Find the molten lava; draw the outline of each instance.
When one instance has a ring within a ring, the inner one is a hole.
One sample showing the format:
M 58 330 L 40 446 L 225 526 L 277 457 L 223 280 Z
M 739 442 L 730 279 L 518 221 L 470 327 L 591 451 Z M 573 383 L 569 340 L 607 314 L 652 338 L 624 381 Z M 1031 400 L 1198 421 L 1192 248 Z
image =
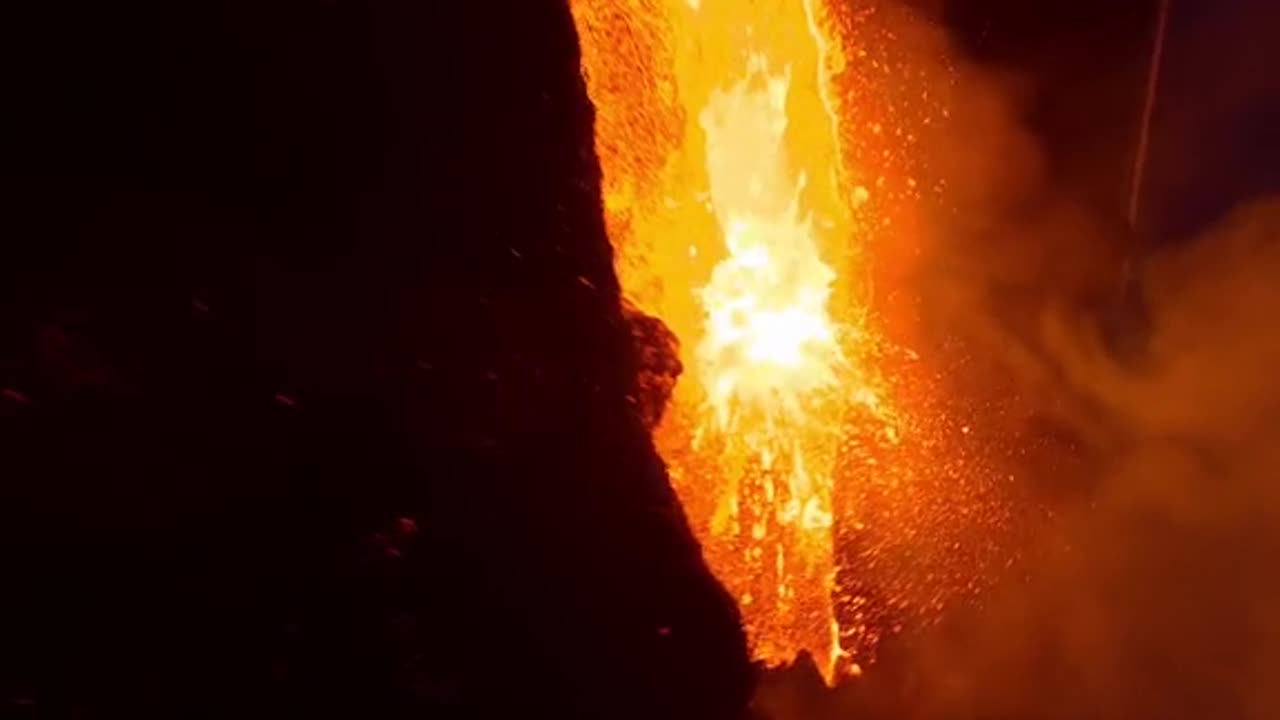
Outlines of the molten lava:
M 755 655 L 772 664 L 786 663 L 805 650 L 830 679 L 846 657 L 849 671 L 878 637 L 879 608 L 908 604 L 902 588 L 885 579 L 875 602 L 860 587 L 874 580 L 862 577 L 851 587 L 838 586 L 841 556 L 883 556 L 891 542 L 860 536 L 884 487 L 898 488 L 906 470 L 881 470 L 913 423 L 900 421 L 882 333 L 872 320 L 867 244 L 892 219 L 885 209 L 910 179 L 892 186 L 883 169 L 902 152 L 867 143 L 845 148 L 833 78 L 850 64 L 819 0 L 572 0 L 589 94 L 597 108 L 596 145 L 602 168 L 606 219 L 624 292 L 631 303 L 663 320 L 679 339 L 685 369 L 655 439 L 710 567 L 738 599 Z M 858 47 L 852 58 L 883 74 L 888 67 Z M 919 511 L 894 517 L 899 532 L 913 533 Z M 856 122 L 881 141 L 881 126 L 870 111 Z M 850 170 L 849 163 L 863 157 L 882 166 Z

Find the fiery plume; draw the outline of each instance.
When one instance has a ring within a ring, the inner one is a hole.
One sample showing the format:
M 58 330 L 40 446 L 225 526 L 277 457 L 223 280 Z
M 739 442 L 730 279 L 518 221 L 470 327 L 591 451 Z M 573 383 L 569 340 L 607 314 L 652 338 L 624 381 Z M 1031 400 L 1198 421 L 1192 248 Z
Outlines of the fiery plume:
M 842 666 L 850 670 L 879 633 L 872 601 L 857 587 L 841 587 L 840 555 L 867 556 L 882 553 L 884 544 L 858 538 L 876 510 L 865 501 L 910 475 L 901 468 L 886 474 L 883 464 L 906 456 L 899 448 L 905 430 L 889 375 L 885 335 L 873 319 L 868 245 L 894 221 L 896 202 L 915 193 L 916 182 L 894 167 L 910 137 L 900 130 L 886 142 L 884 107 L 856 119 L 834 100 L 837 74 L 849 75 L 850 60 L 820 0 L 573 0 L 588 91 L 597 108 L 597 150 L 602 164 L 606 217 L 622 285 L 629 301 L 665 322 L 681 341 L 681 360 L 686 369 L 655 438 L 708 562 L 739 602 L 755 654 L 769 663 L 785 663 L 807 650 L 830 680 Z M 852 53 L 868 72 L 883 75 L 889 67 L 863 46 Z M 879 606 L 908 604 L 900 589 L 886 581 Z M 917 508 L 892 520 L 908 534 L 925 511 Z M 872 138 L 849 146 L 844 139 L 855 130 Z

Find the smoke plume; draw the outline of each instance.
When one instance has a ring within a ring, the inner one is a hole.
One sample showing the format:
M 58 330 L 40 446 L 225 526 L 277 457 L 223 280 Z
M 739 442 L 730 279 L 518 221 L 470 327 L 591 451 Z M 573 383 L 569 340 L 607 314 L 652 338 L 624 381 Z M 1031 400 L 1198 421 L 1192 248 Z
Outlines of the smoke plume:
M 1280 480 L 1280 381 L 1280 334 L 1271 330 L 1280 306 L 1280 198 L 1249 196 L 1192 236 L 1140 249 L 1123 221 L 1095 209 L 1055 178 L 1044 144 L 1022 123 L 1023 105 L 1037 88 L 1021 79 L 962 63 L 947 70 L 954 76 L 950 123 L 929 149 L 935 171 L 948 182 L 924 250 L 910 280 L 927 333 L 937 347 L 962 347 L 950 393 L 987 397 L 991 417 L 1026 450 L 1016 460 L 1020 493 L 1016 512 L 1028 526 L 1006 576 L 977 606 L 952 611 L 937 627 L 915 634 L 867 674 L 821 699 L 784 674 L 766 679 L 761 707 L 779 717 L 1060 718 L 1267 718 L 1280 713 L 1280 689 L 1270 679 L 1280 664 Z M 1269 98 L 1275 81 L 1257 82 L 1256 43 L 1239 42 L 1251 50 L 1211 61 L 1228 79 L 1213 86 L 1213 107 L 1197 119 L 1194 92 L 1172 90 L 1157 137 L 1164 149 L 1151 166 L 1157 191 L 1194 171 L 1198 155 L 1176 141 L 1198 127 L 1233 127 Z M 1128 285 L 1123 267 L 1134 256 L 1141 258 Z M 1219 157 L 1205 160 L 1206 173 L 1224 165 Z
M 1034 525 L 1018 569 L 1023 578 L 1010 578 L 972 618 L 958 618 L 921 652 L 922 717 L 1273 717 L 1279 699 L 1266 678 L 1279 661 L 1274 608 L 1280 600 L 1280 578 L 1271 559 L 1280 547 L 1280 490 L 1274 479 L 1280 436 L 1280 386 L 1273 377 L 1280 339 L 1269 327 L 1280 308 L 1280 202 L 1261 200 L 1239 207 L 1209 230 L 1188 241 L 1150 251 L 1136 271 L 1136 292 L 1124 292 L 1121 268 L 1132 243 L 1119 222 L 1091 212 L 1055 186 L 1043 169 L 1042 156 L 997 99 L 959 104 L 960 121 L 984 123 L 966 138 L 995 137 L 995 143 L 965 151 L 951 171 L 973 188 L 953 216 L 967 220 L 941 224 L 924 270 L 927 316 L 962 336 L 970 353 L 989 358 L 1011 380 L 1027 421 L 1044 418 L 1072 440 L 1070 453 L 1038 456 L 1024 467 L 1025 481 L 1056 492 L 1036 494 L 1027 514 L 1045 511 L 1047 519 Z M 1036 440 L 1030 424 L 1020 430 L 1028 443 Z M 974 74 L 973 85 L 991 87 L 990 81 Z

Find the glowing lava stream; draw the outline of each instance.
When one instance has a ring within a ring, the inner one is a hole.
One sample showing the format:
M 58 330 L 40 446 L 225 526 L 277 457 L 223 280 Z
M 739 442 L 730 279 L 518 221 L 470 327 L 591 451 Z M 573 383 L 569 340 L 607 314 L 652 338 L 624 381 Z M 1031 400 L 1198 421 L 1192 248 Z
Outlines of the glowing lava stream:
M 865 417 L 864 432 L 892 434 L 874 362 L 874 339 L 863 323 L 867 293 L 854 278 L 858 254 L 849 211 L 860 192 L 844 187 L 835 114 L 826 95 L 832 67 L 844 61 L 826 33 L 814 0 L 576 0 L 571 4 L 582 42 L 584 76 L 597 111 L 597 148 L 602 167 L 607 220 L 622 284 L 629 301 L 662 319 L 680 339 L 685 373 L 655 439 L 712 569 L 738 599 L 755 654 L 769 663 L 785 663 L 807 650 L 830 680 L 844 651 L 833 605 L 836 569 L 833 472 L 849 417 Z M 830 309 L 836 298 L 842 310 L 837 320 Z

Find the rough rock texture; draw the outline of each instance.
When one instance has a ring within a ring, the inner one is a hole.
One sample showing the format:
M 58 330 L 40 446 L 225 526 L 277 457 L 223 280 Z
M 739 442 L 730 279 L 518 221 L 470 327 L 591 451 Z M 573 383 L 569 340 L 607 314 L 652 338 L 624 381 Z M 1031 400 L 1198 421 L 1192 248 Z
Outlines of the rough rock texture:
M 11 128 L 0 178 L 0 268 L 0 547 L 6 599 L 0 622 L 0 714 L 189 717 L 572 717 L 735 718 L 746 704 L 752 677 L 735 611 L 704 566 L 644 429 L 655 410 L 635 395 L 637 372 L 678 372 L 638 353 L 632 338 L 658 331 L 624 319 L 601 220 L 589 107 L 580 81 L 572 25 L 563 2 L 236 2 L 213 5 L 132 2 L 71 8 L 30 2 L 6 22 L 5 70 Z

